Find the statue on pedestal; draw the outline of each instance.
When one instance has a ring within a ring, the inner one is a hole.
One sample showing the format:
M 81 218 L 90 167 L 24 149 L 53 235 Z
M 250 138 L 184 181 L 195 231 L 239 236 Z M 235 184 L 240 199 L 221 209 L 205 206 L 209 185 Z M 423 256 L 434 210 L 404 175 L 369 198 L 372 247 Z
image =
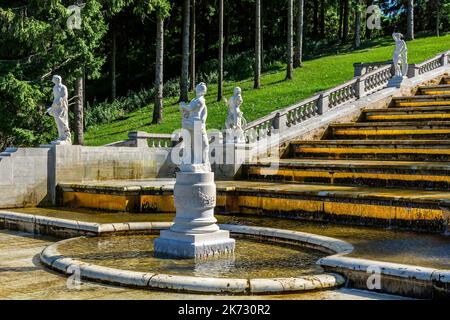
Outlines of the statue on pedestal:
M 188 104 L 182 102 L 180 105 L 180 109 L 182 113 L 182 128 L 188 131 L 190 135 L 190 145 L 185 146 L 185 150 L 190 151 L 191 155 L 189 163 L 182 163 L 180 170 L 186 172 L 211 172 L 211 168 L 209 160 L 209 143 L 206 131 L 207 110 L 205 98 L 207 88 L 206 84 L 202 82 L 196 86 L 196 97 Z
M 403 35 L 400 33 L 393 33 L 393 38 L 395 41 L 395 50 L 393 56 L 393 61 L 395 73 L 396 78 L 397 77 L 405 77 L 407 76 L 408 68 L 407 47 L 405 42 L 403 39 Z
M 62 78 L 57 75 L 53 75 L 52 82 L 56 85 L 53 87 L 53 91 L 54 99 L 52 105 L 47 111 L 48 114 L 54 117 L 58 130 L 58 136 L 57 140 L 53 141 L 52 144 L 64 145 L 71 145 L 71 135 L 69 127 L 68 110 L 68 91 L 66 86 L 62 84 Z
M 220 229 L 214 216 L 214 209 L 216 205 L 216 186 L 214 180 L 214 174 L 211 170 L 209 159 L 209 145 L 206 130 L 207 109 L 204 97 L 207 91 L 206 83 L 201 83 L 196 86 L 196 97 L 189 104 L 181 103 L 180 108 L 182 115 L 182 126 L 190 135 L 183 136 L 184 152 L 190 152 L 190 157 L 184 157 L 176 176 L 176 182 L 174 188 L 174 202 L 176 209 L 176 215 L 174 223 L 170 229 L 161 231 L 160 236 L 154 243 L 154 251 L 156 256 L 174 256 L 180 258 L 198 258 L 233 253 L 235 248 L 235 240 L 231 238 L 228 231 Z
M 243 127 L 246 125 L 246 121 L 239 107 L 243 104 L 243 100 L 240 87 L 234 87 L 234 95 L 228 99 L 224 98 L 226 103 L 228 107 L 228 111 L 225 125 L 227 130 L 227 142 L 233 143 L 236 142 L 241 143 L 245 142 Z M 234 140 L 236 136 L 236 141 Z

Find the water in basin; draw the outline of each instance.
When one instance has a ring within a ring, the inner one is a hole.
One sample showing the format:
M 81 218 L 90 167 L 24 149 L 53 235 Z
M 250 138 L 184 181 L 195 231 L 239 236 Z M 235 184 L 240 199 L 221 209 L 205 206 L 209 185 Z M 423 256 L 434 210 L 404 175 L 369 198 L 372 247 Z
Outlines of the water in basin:
M 186 259 L 154 258 L 153 242 L 158 236 L 142 235 L 133 236 L 124 236 L 81 238 L 61 245 L 59 251 L 66 256 L 89 263 L 119 269 L 151 273 L 159 273 L 203 277 L 244 278 L 294 277 L 317 274 L 323 272 L 322 268 L 315 264 L 317 260 L 326 254 L 316 250 L 295 246 L 288 246 L 275 243 L 265 242 L 242 238 L 238 238 L 236 242 L 236 250 L 234 254 L 225 256 L 202 259 Z

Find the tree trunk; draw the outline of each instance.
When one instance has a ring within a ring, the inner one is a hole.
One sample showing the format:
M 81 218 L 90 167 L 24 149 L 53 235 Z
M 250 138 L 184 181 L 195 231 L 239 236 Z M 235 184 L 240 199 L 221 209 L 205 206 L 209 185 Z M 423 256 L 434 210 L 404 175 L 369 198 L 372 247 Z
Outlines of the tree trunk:
M 355 15 L 355 29 L 354 34 L 355 32 L 354 44 L 354 48 L 356 49 L 360 47 L 361 41 L 361 10 L 360 12 L 361 4 L 361 0 L 356 0 Z
M 366 24 L 365 33 L 365 38 L 369 40 L 370 38 L 371 40 L 372 33 L 372 29 L 369 28 L 366 22 L 365 26 Z M 372 0 L 367 0 L 366 3 L 366 7 L 368 7 L 372 5 L 373 5 L 374 1 Z
M 436 36 L 440 36 L 440 4 L 441 6 L 440 0 L 435 0 L 436 10 Z
M 319 16 L 319 0 L 314 0 L 313 3 L 313 36 L 316 37 L 318 36 L 318 32 Z
M 261 0 L 256 0 L 256 4 L 255 5 L 256 9 L 255 18 L 255 70 L 254 87 L 255 89 L 259 89 L 261 85 L 260 83 L 261 69 Z
M 407 9 L 407 40 L 414 40 L 414 1 L 412 0 L 408 0 Z
M 346 43 L 348 41 L 349 23 L 349 0 L 344 0 L 343 17 L 343 28 L 342 43 Z
M 260 47 L 261 57 L 261 70 L 264 70 L 265 66 L 264 44 L 264 17 L 265 12 L 263 7 L 262 6 L 260 7 L 261 15 L 260 25 L 261 24 L 260 32 L 261 48 Z
M 297 24 L 297 30 L 296 34 L 297 42 L 295 54 L 294 66 L 295 68 L 303 66 L 302 65 L 302 58 L 303 36 L 303 26 L 304 4 L 304 0 L 298 0 L 297 5 L 298 3 Z
M 321 0 L 320 15 L 320 37 L 323 38 L 325 37 L 325 7 L 326 5 L 325 0 Z
M 338 36 L 339 40 L 342 40 L 342 34 L 343 16 L 343 9 L 344 7 L 343 0 L 340 0 L 339 3 L 339 25 Z
M 112 29 L 112 37 L 111 58 L 111 99 L 113 102 L 116 98 L 117 94 L 116 87 L 117 89 L 116 82 L 116 57 L 117 47 L 116 40 L 117 34 L 116 29 L 114 24 L 113 22 Z
M 190 88 L 189 86 L 191 92 L 195 89 L 196 77 L 196 5 L 195 0 L 191 0 L 192 1 L 191 18 L 191 25 L 190 46 Z
M 74 144 L 77 145 L 84 145 L 84 84 L 84 78 L 85 77 L 81 76 L 76 79 L 75 86 L 75 95 L 77 96 L 74 109 L 75 126 L 74 131 L 75 131 Z
M 152 124 L 158 124 L 162 122 L 163 116 L 163 72 L 164 50 L 164 20 L 160 14 L 157 14 L 156 35 L 156 52 L 155 75 L 155 100 L 153 114 Z
M 225 25 L 226 25 L 225 29 L 224 38 L 224 55 L 227 56 L 229 52 L 230 42 L 231 23 L 231 16 L 232 15 L 228 14 L 225 21 L 226 21 Z
M 218 88 L 218 92 L 217 101 L 221 101 L 223 97 L 223 33 L 224 29 L 223 18 L 223 13 L 224 7 L 223 0 L 219 0 L 219 63 Z
M 290 80 L 293 79 L 293 0 L 288 0 L 288 17 L 287 46 L 287 72 L 286 79 Z
M 183 25 L 182 56 L 182 67 L 180 83 L 180 101 L 185 101 L 185 102 L 189 100 L 188 92 L 189 80 L 189 44 L 190 38 L 189 40 L 190 30 L 190 0 L 184 0 L 183 11 Z

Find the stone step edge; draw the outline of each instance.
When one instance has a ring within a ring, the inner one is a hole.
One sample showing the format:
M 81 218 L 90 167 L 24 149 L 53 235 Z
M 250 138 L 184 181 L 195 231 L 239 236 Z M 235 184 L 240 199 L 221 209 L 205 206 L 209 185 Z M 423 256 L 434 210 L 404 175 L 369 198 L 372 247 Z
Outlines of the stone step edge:
M 357 201 L 363 204 L 369 200 L 375 201 L 386 202 L 392 205 L 401 206 L 406 206 L 410 207 L 415 204 L 419 207 L 419 205 L 430 205 L 442 208 L 450 208 L 450 199 L 409 198 L 404 196 L 394 195 L 390 197 L 372 194 L 361 194 L 361 191 L 351 192 L 353 191 L 346 191 L 332 190 L 328 191 L 284 190 L 277 190 L 278 197 L 291 197 L 297 195 L 306 198 L 329 198 L 352 201 Z M 226 186 L 216 186 L 217 193 L 231 193 L 234 195 L 240 192 L 244 194 L 255 193 L 262 195 L 269 195 L 274 196 L 274 191 L 261 188 Z M 95 194 L 110 194 L 103 190 L 95 187 L 79 185 L 79 186 L 71 184 L 69 185 L 60 184 L 59 187 L 64 192 L 79 192 Z M 159 188 L 154 188 L 142 187 L 140 196 L 151 195 L 159 195 L 164 194 L 169 195 L 173 195 L 173 185 L 171 186 L 166 186 L 163 191 Z M 123 195 L 128 195 L 126 191 L 118 187 L 117 193 Z M 417 194 L 417 190 L 411 190 L 413 194 Z M 435 191 L 441 194 L 444 192 Z M 394 191 L 396 189 L 389 189 Z
M 329 128 L 344 127 L 377 127 L 381 126 L 390 127 L 414 127 L 414 129 L 419 129 L 423 127 L 439 126 L 443 126 L 445 127 L 450 126 L 450 121 L 425 121 L 420 123 L 416 122 L 412 122 L 406 121 L 404 122 L 400 121 L 398 122 L 362 122 L 342 123 L 338 123 L 330 124 Z
M 450 270 L 430 268 L 410 265 L 372 260 L 353 257 L 345 257 L 341 255 L 333 255 L 335 256 L 326 257 L 319 259 L 317 263 L 327 271 L 342 274 L 352 283 L 352 287 L 367 290 L 370 278 L 379 273 L 381 288 L 373 288 L 374 291 L 382 293 L 393 293 L 417 298 L 428 299 L 450 299 Z
M 434 111 L 450 111 L 450 106 L 436 106 L 434 107 L 394 107 L 383 109 L 365 109 L 361 112 L 364 114 L 371 113 L 389 113 L 400 112 L 405 113 L 417 111 L 431 112 Z
M 390 172 L 387 170 L 397 170 L 414 171 L 412 172 L 400 173 L 396 172 L 396 174 L 418 174 L 423 175 L 423 172 L 431 171 L 433 176 L 438 176 L 437 172 L 445 173 L 450 172 L 450 163 L 442 162 L 419 162 L 416 164 L 412 163 L 408 164 L 385 163 L 385 160 L 376 160 L 371 163 L 354 163 L 360 160 L 350 160 L 355 162 L 333 164 L 328 162 L 334 161 L 327 159 L 318 159 L 319 160 L 323 160 L 323 162 L 315 161 L 317 159 L 299 158 L 293 158 L 291 159 L 283 159 L 284 161 L 279 163 L 274 170 L 285 169 L 307 169 L 313 172 L 316 171 L 320 171 L 337 172 L 338 169 L 344 172 L 351 170 L 354 172 L 361 172 L 355 170 L 372 170 L 371 172 L 385 173 L 386 174 Z M 245 168 L 253 167 L 270 169 L 272 165 L 259 163 L 249 163 L 242 166 Z M 292 162 L 287 162 L 286 160 L 290 160 Z
M 450 88 L 450 85 L 448 84 L 440 84 L 436 85 L 432 85 L 420 86 L 419 85 L 418 90 L 426 89 L 430 89 L 443 88 L 443 89 Z
M 449 104 L 450 102 L 450 94 L 438 94 L 436 95 L 420 95 L 401 97 L 393 97 L 392 100 L 393 102 L 400 101 L 410 101 L 423 100 L 427 101 L 438 100 L 445 100 L 443 101 L 449 100 Z
M 442 145 L 450 147 L 450 141 L 436 140 L 392 140 L 387 140 L 314 140 L 316 141 L 310 140 L 295 140 L 289 143 L 292 145 L 302 144 L 307 145 L 337 145 L 341 144 L 354 145 L 394 145 L 398 144 L 403 145 L 430 145 L 434 146 L 434 145 L 438 146 Z

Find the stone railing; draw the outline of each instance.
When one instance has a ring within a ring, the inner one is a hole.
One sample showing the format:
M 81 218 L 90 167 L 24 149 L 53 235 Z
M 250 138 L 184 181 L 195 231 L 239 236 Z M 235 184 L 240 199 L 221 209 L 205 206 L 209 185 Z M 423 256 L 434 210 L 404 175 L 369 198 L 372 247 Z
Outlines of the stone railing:
M 353 64 L 354 70 L 354 77 L 357 77 L 362 76 L 377 69 L 388 65 L 392 65 L 393 61 L 392 60 L 388 60 L 388 61 L 379 62 L 359 63 L 355 63 Z
M 128 140 L 121 141 L 113 143 L 106 145 L 108 147 L 141 147 L 164 148 L 169 148 L 174 146 L 179 142 L 179 138 L 177 135 L 167 134 L 160 134 L 138 131 L 136 132 L 130 132 L 128 135 Z
M 286 108 L 273 112 L 266 116 L 257 120 L 251 122 L 246 126 L 245 131 L 247 143 L 251 143 L 262 139 L 271 134 L 274 129 L 278 129 L 280 134 L 285 130 L 297 126 L 304 121 L 313 117 L 326 113 L 328 110 L 359 99 L 387 87 L 389 81 L 393 75 L 392 61 L 362 64 L 366 69 L 363 75 L 356 77 L 349 81 L 343 84 L 318 94 Z M 450 51 L 448 51 L 417 65 L 409 65 L 410 72 L 414 71 L 413 75 L 407 74 L 410 78 L 441 67 L 450 64 Z M 372 69 L 368 73 L 367 69 Z
M 349 102 L 355 101 L 367 95 L 386 87 L 392 75 L 391 66 L 386 64 L 386 66 L 378 68 L 360 77 L 355 78 L 343 84 L 328 90 L 281 110 L 272 113 L 258 120 L 249 123 L 244 131 L 247 138 L 247 143 L 251 143 L 262 139 L 271 134 L 273 129 L 278 129 L 280 133 L 290 128 L 294 127 L 311 118 L 325 113 L 330 109 L 340 106 Z
M 411 78 L 420 75 L 438 68 L 449 64 L 450 56 L 450 51 L 446 52 L 438 55 L 419 64 L 409 64 L 408 69 L 408 77 Z
M 358 83 L 357 90 L 362 90 L 364 91 L 363 95 L 359 94 L 359 97 L 370 94 L 379 90 L 387 86 L 388 83 L 393 74 L 393 70 L 391 65 L 386 65 L 364 75 L 357 80 Z

